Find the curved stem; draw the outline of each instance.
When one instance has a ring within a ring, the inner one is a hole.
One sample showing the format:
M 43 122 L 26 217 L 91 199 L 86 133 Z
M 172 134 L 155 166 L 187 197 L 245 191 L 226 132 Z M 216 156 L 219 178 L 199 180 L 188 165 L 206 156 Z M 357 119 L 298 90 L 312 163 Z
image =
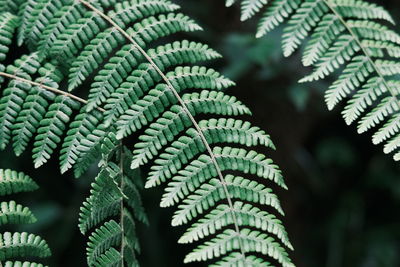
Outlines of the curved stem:
M 181 106 L 185 112 L 188 116 L 199 135 L 202 141 L 205 146 L 208 153 L 217 172 L 219 178 L 224 190 L 229 207 L 230 208 L 234 224 L 235 230 L 238 236 L 240 236 L 240 232 L 238 222 L 236 215 L 233 211 L 234 209 L 233 202 L 231 198 L 225 181 L 220 167 L 212 150 L 206 139 L 204 134 L 194 117 L 189 110 L 181 97 L 170 81 L 153 60 L 146 52 L 143 48 L 138 45 L 134 39 L 111 18 L 85 0 L 77 0 L 87 7 L 96 13 L 104 19 L 119 31 L 145 58 L 152 66 L 164 81 L 169 89 L 171 90 Z M 240 249 L 243 259 L 245 259 L 245 251 L 242 240 L 239 237 L 239 243 Z
M 42 88 L 60 95 L 63 95 L 75 100 L 84 104 L 86 104 L 89 102 L 88 101 L 84 99 L 74 95 L 67 92 L 65 92 L 56 88 L 44 85 L 44 84 L 32 81 L 15 75 L 6 73 L 4 72 L 0 72 L 0 76 L 1 76 L 16 80 L 33 85 L 33 86 L 37 86 Z M 98 108 L 98 110 L 104 112 L 105 110 L 101 108 Z
M 120 207 L 121 211 L 120 220 L 120 224 L 122 231 L 120 254 L 122 259 L 121 263 L 121 267 L 124 267 L 124 256 L 125 242 L 124 238 L 125 234 L 124 223 L 124 198 L 121 199 Z M 124 178 L 124 164 L 123 159 L 124 161 L 124 155 L 122 141 L 120 143 L 120 149 L 119 154 L 120 152 L 119 159 L 120 163 L 119 164 L 121 176 L 120 187 L 121 191 L 124 192 L 125 183 Z

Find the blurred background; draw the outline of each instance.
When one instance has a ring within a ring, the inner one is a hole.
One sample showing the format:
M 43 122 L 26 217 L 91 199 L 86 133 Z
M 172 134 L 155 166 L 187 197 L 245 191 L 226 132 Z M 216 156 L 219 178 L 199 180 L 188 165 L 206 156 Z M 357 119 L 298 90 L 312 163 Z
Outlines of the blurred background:
M 347 127 L 340 114 L 342 106 L 329 113 L 324 103 L 323 93 L 331 81 L 307 84 L 297 84 L 298 80 L 310 71 L 301 65 L 299 53 L 289 58 L 283 58 L 280 46 L 282 28 L 261 39 L 253 38 L 257 20 L 240 23 L 238 7 L 226 9 L 222 0 L 179 0 L 183 12 L 192 16 L 206 31 L 190 35 L 191 39 L 204 41 L 224 55 L 224 59 L 212 65 L 237 82 L 237 86 L 228 93 L 236 96 L 252 109 L 254 116 L 252 120 L 271 135 L 278 150 L 268 152 L 283 171 L 290 191 L 276 190 L 286 214 L 283 220 L 295 249 L 291 255 L 297 267 L 339 267 L 343 266 L 386 267 L 400 266 L 400 167 L 390 157 L 383 154 L 382 147 L 372 145 L 371 134 L 358 135 L 355 126 Z M 71 174 L 60 176 L 57 161 L 53 160 L 42 169 L 33 170 L 30 152 L 18 158 L 9 150 L 0 153 L 0 168 L 11 168 L 26 172 L 36 179 L 41 189 L 35 192 L 19 195 L 17 200 L 30 206 L 39 220 L 37 224 L 19 229 L 40 233 L 49 243 L 55 256 L 47 262 L 52 266 L 86 266 L 84 249 L 86 238 L 79 233 L 77 226 L 79 206 L 88 194 L 88 188 L 96 172 L 95 167 L 81 179 L 74 179 Z M 172 229 L 169 225 L 173 210 L 157 208 L 162 191 L 158 189 L 144 192 L 144 199 L 150 221 L 150 226 L 138 226 L 142 245 L 141 266 L 180 266 L 184 256 L 191 248 L 175 244 L 184 229 Z M 398 0 L 375 1 L 386 7 L 400 23 L 400 4 Z

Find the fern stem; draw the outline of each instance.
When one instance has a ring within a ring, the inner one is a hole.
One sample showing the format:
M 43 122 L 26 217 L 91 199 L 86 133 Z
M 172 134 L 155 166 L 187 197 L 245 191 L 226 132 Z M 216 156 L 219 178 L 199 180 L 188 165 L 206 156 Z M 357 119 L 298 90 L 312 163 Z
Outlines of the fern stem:
M 120 219 L 120 225 L 122 230 L 121 233 L 122 237 L 121 238 L 121 245 L 120 249 L 121 261 L 121 267 L 124 267 L 124 248 L 125 250 L 124 237 L 125 233 L 124 226 L 124 200 L 122 197 L 120 205 L 121 212 Z M 123 157 L 124 157 L 122 141 L 120 143 L 120 156 L 119 161 L 120 161 L 119 165 L 120 165 L 121 178 L 120 187 L 122 192 L 124 192 L 124 185 L 125 187 L 124 178 L 124 166 Z
M 84 0 L 77 0 L 96 13 L 108 22 L 124 36 L 145 58 L 152 66 L 164 81 L 169 89 L 171 90 L 181 106 L 191 121 L 199 135 L 206 149 L 217 172 L 219 179 L 224 191 L 232 217 L 236 234 L 240 238 L 240 231 L 237 218 L 234 209 L 233 202 L 230 196 L 228 188 L 223 176 L 221 169 L 211 148 L 207 141 L 203 132 L 194 117 L 188 109 L 186 104 L 181 97 L 170 81 L 153 60 L 146 52 L 143 48 L 138 45 L 134 39 L 111 18 L 88 2 Z M 246 257 L 242 239 L 238 238 L 240 250 L 244 262 Z
M 45 84 L 35 82 L 21 77 L 3 72 L 0 72 L 0 76 L 6 77 L 12 79 L 13 79 L 26 83 L 28 83 L 34 86 L 37 86 L 60 95 L 63 95 L 82 103 L 87 105 L 88 101 L 84 99 L 70 93 L 66 92 L 63 91 L 56 88 L 44 85 Z M 105 110 L 101 108 L 98 108 L 99 111 L 104 112 Z
M 376 65 L 374 61 L 371 56 L 363 45 L 361 41 L 351 28 L 352 27 L 349 27 L 345 19 L 338 13 L 334 7 L 330 2 L 330 0 L 323 0 L 323 1 L 326 5 L 332 12 L 341 22 L 349 33 L 350 33 L 361 49 L 363 54 L 365 54 L 365 55 L 379 77 L 383 82 L 384 85 L 392 96 L 397 99 L 396 103 L 399 109 L 400 109 L 400 101 L 397 96 L 396 92 L 388 85 L 387 80 Z

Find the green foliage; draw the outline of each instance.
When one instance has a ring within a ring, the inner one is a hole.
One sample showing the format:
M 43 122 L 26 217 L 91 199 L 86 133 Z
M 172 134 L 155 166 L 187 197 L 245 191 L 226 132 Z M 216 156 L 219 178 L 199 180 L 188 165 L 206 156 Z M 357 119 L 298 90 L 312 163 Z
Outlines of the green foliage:
M 351 124 L 358 120 L 358 132 L 362 133 L 374 128 L 378 129 L 373 136 L 373 144 L 385 143 L 384 152 L 388 154 L 394 152 L 394 160 L 400 160 L 400 108 L 398 84 L 400 48 L 400 35 L 390 29 L 386 24 L 395 23 L 389 13 L 383 8 L 377 5 L 361 0 L 275 0 L 263 4 L 266 8 L 258 29 L 257 36 L 261 37 L 287 20 L 287 24 L 284 29 L 282 48 L 285 56 L 290 56 L 308 39 L 305 45 L 302 61 L 304 66 L 313 66 L 314 70 L 311 74 L 303 78 L 299 82 L 309 82 L 323 79 L 335 72 L 341 73 L 326 92 L 325 98 L 328 108 L 332 109 L 347 98 L 347 102 L 342 113 L 347 124 Z M 261 4 L 253 1 L 252 16 Z M 247 7 L 249 1 L 242 1 L 242 6 Z M 243 16 L 249 17 L 245 11 L 243 11 Z M 233 1 L 226 1 L 229 6 Z
M 140 250 L 140 246 L 135 233 L 135 218 L 143 222 L 147 223 L 147 218 L 142 207 L 139 190 L 142 186 L 136 171 L 131 171 L 129 167 L 132 157 L 130 151 L 120 145 L 115 147 L 115 138 L 111 135 L 105 142 L 102 147 L 102 151 L 103 159 L 101 163 L 101 170 L 95 181 L 92 185 L 91 195 L 83 204 L 81 210 L 79 227 L 82 233 L 87 233 L 91 228 L 96 227 L 96 229 L 90 234 L 87 251 L 87 261 L 89 266 L 118 266 L 125 263 L 129 266 L 138 266 L 136 255 Z M 120 162 L 119 166 L 114 162 Z M 117 222 L 114 218 L 118 218 Z
M 0 19 L 0 37 L 1 35 L 0 44 L 0 62 L 4 60 L 9 50 L 9 46 L 11 45 L 13 35 L 18 23 L 17 17 L 8 12 L 4 12 Z M 0 64 L 0 69 L 2 72 L 5 68 L 3 64 Z
M 165 183 L 166 187 L 161 206 L 178 206 L 172 221 L 173 226 L 187 224 L 188 231 L 180 238 L 180 243 L 198 242 L 197 248 L 186 257 L 185 262 L 214 260 L 217 266 L 232 264 L 242 266 L 251 263 L 268 265 L 265 255 L 283 266 L 293 266 L 286 250 L 292 248 L 281 222 L 272 212 L 283 214 L 277 197 L 267 185 L 269 181 L 286 189 L 282 174 L 272 160 L 258 150 L 262 147 L 275 148 L 269 136 L 242 116 L 251 114 L 248 108 L 234 97 L 227 95 L 224 91 L 235 84 L 217 71 L 200 64 L 221 57 L 218 53 L 202 43 L 184 40 L 175 41 L 175 34 L 202 30 L 192 19 L 178 12 L 178 6 L 166 0 L 92 1 L 29 0 L 23 2 L 17 11 L 20 22 L 17 31 L 18 44 L 27 47 L 31 54 L 22 57 L 6 68 L 10 81 L 0 100 L 0 144 L 2 149 L 11 141 L 16 154 L 20 155 L 33 139 L 33 160 L 35 167 L 41 166 L 51 159 L 60 145 L 60 170 L 65 172 L 73 168 L 77 178 L 98 160 L 100 171 L 92 185 L 91 193 L 81 208 L 79 227 L 82 233 L 88 234 L 87 259 L 89 266 L 136 266 L 139 246 L 135 230 L 136 221 L 148 222 L 140 199 L 141 187 L 149 188 Z M 123 142 L 128 138 L 137 141 L 130 152 Z M 250 6 L 254 1 L 248 1 L 249 16 L 259 9 Z M 72 90 L 88 96 L 87 100 L 71 94 Z M 141 174 L 148 175 L 144 186 Z M 264 211 L 271 206 L 272 213 Z
M 22 263 L 17 261 L 18 262 L 5 261 L 18 257 L 41 257 L 39 258 L 49 257 L 51 253 L 46 241 L 39 236 L 33 234 L 14 232 L 15 233 L 5 232 L 0 234 L 0 261 L 5 262 L 5 266 L 44 266 L 40 264 L 27 262 Z M 0 196 L 3 196 L 16 193 L 36 190 L 38 187 L 36 183 L 28 176 L 20 172 L 0 169 Z M 11 224 L 27 224 L 36 222 L 36 218 L 29 209 L 11 200 L 11 201 L 0 203 L 0 225 Z
M 0 194 L 1 196 L 8 195 L 21 192 L 27 192 L 35 190 L 38 188 L 37 184 L 28 176 L 20 172 L 19 173 L 15 171 L 10 170 L 6 170 L 0 169 Z

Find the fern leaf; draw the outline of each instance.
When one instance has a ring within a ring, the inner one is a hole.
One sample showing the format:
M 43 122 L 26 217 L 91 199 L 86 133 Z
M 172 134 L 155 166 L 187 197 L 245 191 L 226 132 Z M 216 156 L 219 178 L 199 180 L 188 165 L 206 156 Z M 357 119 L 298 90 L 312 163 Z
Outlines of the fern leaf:
M 21 7 L 21 6 L 25 0 L 0 0 L 0 12 L 10 12 L 13 14 L 18 14 Z
M 76 1 L 71 1 L 73 2 L 69 5 L 64 6 L 55 12 L 54 11 L 54 16 L 49 22 L 44 29 L 41 38 L 38 42 L 38 50 L 42 56 L 46 56 L 49 54 L 50 46 L 51 48 L 55 41 L 64 30 L 75 21 L 83 17 L 85 9 L 80 3 Z
M 292 266 L 285 249 L 292 249 L 280 219 L 261 209 L 268 205 L 275 214 L 284 215 L 278 199 L 268 187 L 257 180 L 222 173 L 227 172 L 242 173 L 269 180 L 286 189 L 281 172 L 275 164 L 263 154 L 253 150 L 261 146 L 273 148 L 272 142 L 266 133 L 237 116 L 252 113 L 239 101 L 221 91 L 235 84 L 214 70 L 198 65 L 203 61 L 207 61 L 220 57 L 218 53 L 201 43 L 184 41 L 162 43 L 162 39 L 179 33 L 196 31 L 202 29 L 193 20 L 177 11 L 179 6 L 163 0 L 136 0 L 122 1 L 110 0 L 86 1 L 32 0 L 31 4 L 22 7 L 20 14 L 27 13 L 19 30 L 22 42 L 31 50 L 37 48 L 43 66 L 32 79 L 36 81 L 17 104 L 22 107 L 16 119 L 18 123 L 12 131 L 15 151 L 20 154 L 34 135 L 34 161 L 37 168 L 49 159 L 64 135 L 60 158 L 61 172 L 74 168 L 75 176 L 79 176 L 97 161 L 100 171 L 91 186 L 90 194 L 81 207 L 79 226 L 82 233 L 90 233 L 87 252 L 89 266 L 138 266 L 137 255 L 140 251 L 135 221 L 148 222 L 140 196 L 141 188 L 167 183 L 161 206 L 178 205 L 173 225 L 188 224 L 188 230 L 180 240 L 185 243 L 210 241 L 209 245 L 201 246 L 191 253 L 187 261 L 214 258 L 217 265 L 227 263 L 269 265 L 260 259 L 261 255 L 273 257 L 284 266 Z M 243 6 L 248 13 L 243 17 L 251 17 L 268 2 L 250 0 Z M 63 91 L 81 89 L 83 84 L 90 87 L 88 101 Z M 134 133 L 140 137 L 132 152 L 123 145 L 123 140 Z M 267 27 L 274 26 L 289 14 L 277 9 Z M 146 185 L 139 177 L 145 163 L 149 164 L 150 171 Z M 301 1 L 280 1 L 275 7 L 288 6 L 294 10 Z M 47 89 L 57 95 L 54 99 L 40 93 Z M 382 53 L 382 47 L 370 45 L 377 54 Z M 210 254 L 210 246 L 222 250 Z M 318 50 L 324 55 L 330 49 L 326 47 Z M 302 25 L 297 38 L 303 40 Z M 69 79 L 58 78 L 59 71 Z M 46 68 L 50 62 L 54 68 Z
M 0 242 L 2 245 L 0 248 L 0 259 L 1 261 L 18 256 L 27 257 L 25 256 L 44 257 L 49 257 L 51 254 L 50 250 L 46 242 L 40 237 L 33 234 L 29 234 L 25 232 L 20 233 L 16 232 L 14 233 L 6 232 L 0 235 Z
M 342 114 L 347 124 L 349 125 L 359 118 L 363 112 L 377 100 L 379 96 L 380 96 L 387 91 L 383 79 L 373 77 L 363 87 L 363 89 L 358 91 L 351 100 L 349 100 Z
M 192 225 L 182 237 L 180 238 L 179 243 L 190 243 L 198 240 L 202 237 L 214 234 L 219 230 L 224 228 L 228 225 L 233 224 L 233 216 L 240 218 L 238 221 L 239 226 L 248 225 L 246 226 L 254 227 L 275 235 L 284 244 L 290 248 L 293 249 L 293 248 L 289 241 L 287 234 L 280 221 L 275 216 L 260 210 L 260 209 L 249 204 L 245 204 L 242 202 L 238 201 L 234 203 L 234 208 L 233 213 L 226 204 L 221 204 L 216 207 L 202 219 Z M 186 222 L 179 220 L 179 216 L 174 216 L 173 225 L 179 225 Z
M 372 57 L 378 58 L 382 58 L 385 57 L 385 53 L 386 53 L 391 57 L 395 58 L 399 58 L 400 56 L 400 47 L 395 44 L 390 43 L 381 41 L 367 40 L 363 40 L 362 42 L 362 46 L 365 47 Z
M 395 114 L 383 127 L 379 129 L 379 131 L 374 134 L 373 139 L 373 143 L 375 144 L 379 144 L 388 139 L 397 133 L 400 129 L 400 114 Z
M 13 125 L 19 113 L 22 108 L 23 103 L 28 91 L 31 87 L 29 84 L 16 80 L 9 81 L 8 87 L 3 91 L 3 95 L 0 100 L 0 149 L 4 149 L 8 143 L 11 137 L 11 133 Z M 31 79 L 30 75 L 36 72 L 39 66 L 38 58 L 36 53 L 27 56 L 25 55 L 19 59 L 15 61 L 14 65 L 9 65 L 7 68 L 7 73 L 14 75 L 18 75 L 27 79 Z
M 33 157 L 36 169 L 42 165 L 47 161 L 57 145 L 61 140 L 61 136 L 66 128 L 66 125 L 69 121 L 73 110 L 79 108 L 79 104 L 67 97 L 63 96 L 58 96 L 50 107 L 44 118 L 40 123 L 40 126 L 38 130 L 38 134 L 35 138 L 34 146 L 33 151 Z
M 376 19 L 385 20 L 393 24 L 395 24 L 390 14 L 382 7 L 375 4 L 371 4 L 363 1 L 355 0 L 334 0 L 332 6 L 345 18 L 349 18 L 366 19 L 364 20 L 372 19 Z
M 53 101 L 55 97 L 54 93 L 45 90 L 38 86 L 34 86 L 29 91 L 23 105 L 21 110 L 18 115 L 14 124 L 12 133 L 13 137 L 13 147 L 16 155 L 21 155 L 30 140 L 35 133 L 46 113 L 46 109 L 49 105 L 49 101 Z M 39 69 L 40 77 L 35 80 L 37 83 L 56 88 L 58 87 L 58 83 L 62 78 L 62 74 L 57 71 L 54 66 L 48 65 Z
M 245 149 L 226 147 L 215 147 L 213 153 L 222 171 L 223 170 L 228 169 L 237 170 L 241 170 L 242 172 L 256 175 L 262 178 L 270 179 L 282 187 L 286 189 L 281 173 L 271 160 L 265 158 L 265 156 L 254 151 L 246 151 Z M 156 165 L 152 166 L 146 184 L 146 188 L 153 187 L 173 177 L 179 171 L 188 180 L 184 182 L 192 181 L 191 182 L 196 184 L 196 180 L 205 179 L 210 175 L 215 175 L 215 170 L 210 157 L 204 154 L 199 156 L 197 160 L 194 161 L 184 169 L 180 171 L 182 165 L 192 157 L 184 158 L 179 162 L 164 169 L 161 164 L 168 160 L 168 156 L 161 157 L 155 161 Z
M 116 147 L 106 143 L 102 145 L 103 161 L 101 164 L 102 169 L 92 186 L 91 194 L 81 209 L 79 229 L 84 233 L 89 229 L 95 226 L 97 227 L 92 233 L 89 238 L 87 253 L 89 266 L 104 266 L 103 263 L 116 264 L 125 262 L 130 266 L 137 265 L 136 253 L 140 251 L 138 240 L 135 231 L 136 226 L 131 211 L 127 209 L 132 208 L 134 216 L 144 221 L 147 220 L 141 205 L 140 195 L 132 181 L 133 174 L 135 173 L 124 168 L 129 165 L 131 157 L 130 153 L 120 145 Z M 112 219 L 99 227 L 97 226 L 110 217 L 116 217 L 117 214 L 120 218 L 119 222 Z M 116 159 L 122 160 L 119 166 L 112 161 Z M 116 140 L 114 135 L 109 135 L 109 141 Z M 121 251 L 115 251 L 116 247 Z
M 367 21 L 349 20 L 346 25 L 353 30 L 356 35 L 360 38 L 365 39 L 369 39 L 377 41 L 383 41 L 392 42 L 396 44 L 400 44 L 400 36 L 393 31 L 388 29 L 387 27 L 375 22 L 371 21 Z
M 28 208 L 16 203 L 15 201 L 12 201 L 8 202 L 1 202 L 0 205 L 1 212 L 0 215 L 0 225 L 9 224 L 25 224 L 32 223 L 36 222 L 36 218 Z
M 46 241 L 39 236 L 33 234 L 14 232 L 16 233 L 7 232 L 3 233 L 0 233 L 0 261 L 3 262 L 8 259 L 19 257 L 25 258 L 30 257 L 47 257 L 51 255 L 51 253 Z M 10 170 L 4 170 L 0 169 L 0 196 L 3 196 L 15 193 L 31 191 L 36 190 L 38 187 L 36 183 L 28 176 L 23 173 Z M 36 218 L 28 208 L 16 203 L 16 202 L 12 200 L 10 201 L 0 203 L 0 225 L 9 224 L 28 224 L 36 222 Z M 35 263 L 15 261 L 17 262 L 7 261 L 4 266 L 22 266 L 43 267 L 43 265 Z
M 111 247 L 111 248 L 97 258 L 96 261 L 93 265 L 97 267 L 107 267 L 105 266 L 113 267 L 117 267 L 122 265 L 123 261 L 123 259 L 119 251 L 118 252 L 115 248 Z
M 243 257 L 240 253 L 233 253 L 230 255 L 225 257 L 220 261 L 214 264 L 210 265 L 211 267 L 224 266 L 250 266 L 267 267 L 271 267 L 270 263 L 266 262 L 262 259 L 251 255 L 244 258 Z
M 276 0 L 272 2 L 270 8 L 266 10 L 259 24 L 256 37 L 260 38 L 261 37 L 275 28 L 279 25 L 295 11 L 299 6 L 302 0 Z
M 315 65 L 315 69 L 313 73 L 301 79 L 300 82 L 310 82 L 315 80 L 319 80 L 324 78 L 332 73 L 347 61 L 348 61 L 361 49 L 358 45 L 356 41 L 351 35 L 342 35 L 318 61 Z
M 204 203 L 216 203 L 225 197 L 226 194 L 223 186 L 219 180 L 214 178 L 209 180 L 207 184 L 188 186 L 190 184 L 182 183 L 181 184 L 178 176 L 175 183 L 174 181 L 169 182 L 164 194 L 160 205 L 163 207 L 168 207 L 178 203 L 179 199 L 184 199 L 184 203 L 178 207 L 177 213 L 182 214 L 196 214 L 197 211 L 202 212 Z M 224 178 L 227 184 L 227 190 L 233 198 L 241 199 L 251 202 L 257 203 L 263 205 L 269 205 L 278 211 L 282 216 L 284 214 L 279 201 L 276 195 L 272 193 L 272 190 L 262 185 L 248 179 L 242 177 L 230 175 L 226 175 Z
M 4 170 L 5 169 L 0 169 L 0 196 L 1 196 L 22 192 L 26 192 L 35 190 L 39 187 L 38 186 L 30 177 L 20 172 L 13 171 L 8 169 Z
M 106 111 L 105 114 L 106 125 L 107 125 L 115 121 L 118 117 L 123 115 L 126 111 L 131 112 L 129 109 L 131 101 L 136 101 L 148 91 L 149 91 L 149 86 L 154 86 L 161 78 L 150 64 L 145 63 L 140 65 L 138 70 L 134 70 L 133 75 L 127 78 L 127 82 L 123 83 L 110 97 L 109 101 L 105 106 Z M 234 83 L 213 70 L 205 67 L 193 66 L 195 67 L 177 67 L 174 71 L 167 74 L 168 80 L 180 91 L 190 87 L 206 89 L 204 88 L 219 90 L 232 86 Z M 168 87 L 163 90 L 169 90 Z M 167 87 L 166 85 L 161 86 Z
M 95 128 L 100 122 L 102 115 L 97 110 L 93 110 L 87 113 L 81 111 L 70 124 L 69 129 L 63 143 L 62 148 L 60 154 L 60 164 L 61 172 L 64 173 L 69 169 L 77 162 L 82 140 L 91 133 L 91 130 Z M 83 106 L 82 109 L 86 110 L 86 106 Z
M 31 7 L 28 2 L 28 4 L 25 11 L 23 15 L 23 24 L 24 32 L 20 32 L 19 44 L 26 39 L 25 42 L 32 47 L 36 47 L 37 43 L 40 38 L 43 31 L 58 9 L 60 9 L 63 5 L 63 1 L 57 0 L 36 0 L 34 4 L 33 3 Z
M 306 38 L 307 34 L 311 31 L 312 28 L 316 26 L 321 19 L 321 15 L 325 14 L 328 10 L 326 6 L 322 0 L 317 0 L 313 1 L 306 1 L 298 8 L 296 12 L 289 21 L 287 26 L 284 31 L 282 48 L 283 47 L 285 57 L 286 56 L 290 56 L 298 47 L 301 43 L 302 40 Z
M 125 37 L 118 31 L 112 28 L 111 28 L 99 33 L 84 49 L 73 63 L 69 73 L 69 90 L 72 90 L 78 86 L 109 56 L 115 47 L 124 43 Z M 175 11 L 179 7 L 168 2 L 158 0 L 152 1 L 138 1 L 118 3 L 115 7 L 115 11 L 111 11 L 109 15 L 118 22 L 121 26 L 128 25 L 133 22 L 139 21 L 148 16 L 153 16 L 157 14 Z M 156 31 L 159 26 L 156 24 L 151 24 L 147 26 L 149 31 Z M 139 28 L 140 22 L 133 26 L 133 28 Z M 160 27 L 167 27 L 169 26 L 166 21 L 162 22 L 166 24 Z M 136 38 L 142 38 L 134 34 L 132 35 Z M 161 33 L 157 38 L 161 37 L 163 33 Z M 132 27 L 130 30 L 133 31 Z
M 284 250 L 273 238 L 259 232 L 244 228 L 238 235 L 235 231 L 228 229 L 221 233 L 211 240 L 206 242 L 198 247 L 192 252 L 187 255 L 185 259 L 185 263 L 200 261 L 223 255 L 230 251 L 238 248 L 239 240 L 240 238 L 245 245 L 245 252 L 259 252 L 263 254 L 266 254 L 275 259 L 285 267 L 293 266 L 287 254 Z
M 384 99 L 383 99 L 381 103 L 369 113 L 365 116 L 359 121 L 358 130 L 359 133 L 362 133 L 374 127 L 382 121 L 388 116 L 394 113 L 395 112 L 399 111 L 398 100 L 397 98 L 392 97 L 388 97 Z
M 81 212 L 79 222 L 79 227 L 82 233 L 86 233 L 88 229 L 92 227 L 105 219 L 110 216 L 115 215 L 118 207 L 124 196 L 120 189 L 117 187 L 115 179 L 118 174 L 119 170 L 114 170 L 108 167 L 100 172 L 95 181 L 92 185 L 92 189 L 90 198 L 84 203 L 84 207 L 81 208 Z
M 122 230 L 118 223 L 117 224 L 114 220 L 110 220 L 112 221 L 107 222 L 102 226 L 94 231 L 89 238 L 88 246 L 87 251 L 88 263 L 89 265 L 93 264 L 94 260 L 112 246 L 119 244 L 121 241 Z
M 8 261 L 3 265 L 6 267 L 48 267 L 38 263 L 30 262 L 25 261 L 25 262 L 18 261 L 12 262 L 13 261 Z
M 77 23 L 69 25 L 60 35 L 55 41 L 49 53 L 53 58 L 57 58 L 59 60 L 65 60 L 73 58 L 83 47 L 86 44 L 100 31 L 106 27 L 106 22 L 97 14 L 93 12 L 87 12 L 83 18 L 78 19 Z
M 105 138 L 109 133 L 114 131 L 114 129 L 110 128 L 107 129 L 100 124 L 98 128 L 93 130 L 93 132 L 91 132 L 81 140 L 80 144 L 76 152 L 78 157 L 78 159 L 74 167 L 74 173 L 76 177 L 80 177 L 87 169 L 91 164 L 96 161 L 101 153 L 100 148 L 102 143 Z
M 400 147 L 400 136 L 398 135 L 396 136 L 387 142 L 384 148 L 384 152 L 388 154 L 394 151 Z M 395 155 L 394 157 L 395 159 L 397 155 Z
M 23 3 L 23 7 L 20 12 L 19 12 L 22 18 L 21 24 L 18 30 L 18 36 L 17 41 L 19 46 L 20 46 L 24 43 L 23 42 L 27 35 L 28 31 L 29 20 L 30 20 L 34 13 L 35 6 L 38 4 L 39 0 L 28 0 Z
M 263 132 L 259 132 L 257 128 L 250 129 L 249 124 L 243 126 L 242 121 L 229 120 L 222 119 L 220 120 L 200 121 L 199 125 L 206 137 L 209 144 L 220 143 L 237 143 L 248 146 L 252 146 L 263 145 L 269 147 L 274 147 L 268 136 Z M 159 159 L 153 169 L 157 169 L 157 173 L 166 173 L 170 166 L 178 166 L 184 164 L 197 154 L 207 151 L 196 130 L 192 129 L 189 129 L 184 136 L 182 136 L 171 144 L 171 146 L 165 149 L 165 153 L 161 154 Z
M 136 168 L 141 165 L 147 162 L 155 156 L 161 148 L 174 139 L 185 128 L 180 125 L 184 125 L 187 127 L 191 125 L 190 121 L 184 111 L 180 106 L 174 105 L 155 122 L 153 122 L 139 138 L 142 142 L 138 142 L 135 146 L 134 154 L 134 158 L 132 162 L 132 168 Z M 249 109 L 234 97 L 227 96 L 223 92 L 209 91 L 204 90 L 200 93 L 183 94 L 182 98 L 193 114 L 200 114 L 202 113 L 220 115 L 237 115 L 250 114 Z
M 330 48 L 335 39 L 337 35 L 345 30 L 345 28 L 338 17 L 332 14 L 326 14 L 321 21 L 317 26 L 310 38 L 310 40 L 307 44 L 304 50 L 304 55 L 302 61 L 304 66 L 309 66 L 315 64 L 320 57 Z
M 130 45 L 124 45 L 116 54 L 105 66 L 103 70 L 97 75 L 90 91 L 89 98 L 88 110 L 90 110 L 104 102 L 121 82 L 124 79 L 128 76 L 129 72 L 132 71 L 142 57 L 134 46 Z M 183 41 L 157 47 L 156 49 L 150 49 L 148 52 L 149 56 L 163 69 L 166 69 L 175 65 L 186 63 L 197 63 L 195 62 L 210 60 L 221 56 L 213 50 L 208 48 L 208 46 L 199 43 Z
M 250 18 L 260 10 L 264 5 L 268 3 L 268 0 L 244 0 L 241 5 L 241 20 L 244 21 Z M 232 4 L 231 2 L 228 6 Z
M 16 29 L 18 25 L 18 18 L 14 15 L 8 12 L 4 12 L 6 13 L 1 13 L 0 18 L 0 36 L 2 37 L 0 40 L 0 62 L 5 60 L 6 56 L 7 55 L 9 50 L 9 46 L 11 45 L 13 36 Z
M 367 57 L 360 56 L 353 59 L 353 62 L 349 64 L 340 76 L 339 79 L 334 82 L 327 91 L 325 96 L 325 100 L 327 104 L 329 110 L 332 110 L 336 105 L 364 82 L 365 82 L 367 78 L 373 71 L 373 67 L 370 63 Z
M 349 98 L 348 103 L 342 113 L 347 125 L 359 120 L 358 132 L 362 133 L 384 122 L 384 126 L 377 130 L 373 137 L 373 142 L 377 144 L 386 141 L 386 146 L 394 149 L 384 149 L 384 151 L 397 151 L 397 146 L 391 145 L 397 142 L 392 139 L 399 131 L 396 120 L 400 107 L 397 87 L 393 85 L 394 79 L 400 72 L 400 36 L 386 25 L 394 22 L 390 14 L 381 6 L 362 0 L 300 0 L 296 1 L 275 0 L 264 4 L 266 16 L 262 18 L 256 37 L 261 37 L 274 28 L 288 21 L 283 34 L 283 48 L 285 57 L 291 55 L 310 36 L 310 40 L 306 44 L 302 61 L 305 66 L 314 66 L 314 72 L 299 81 L 308 82 L 322 79 L 344 66 L 343 71 L 333 83 L 326 92 L 325 98 L 327 105 L 330 110 L 345 98 Z M 398 152 L 394 158 L 398 158 Z
M 150 90 L 146 96 L 138 101 L 137 104 L 131 106 L 116 122 L 118 129 L 117 138 L 121 139 L 131 134 L 150 122 L 161 113 L 165 110 L 165 107 L 176 103 L 177 101 L 173 94 L 165 84 L 159 84 L 152 90 Z M 190 88 L 195 89 L 211 89 L 220 90 L 228 87 L 232 85 L 232 83 L 218 73 L 211 69 L 194 67 L 192 68 L 186 68 L 179 67 L 166 75 L 171 83 L 176 85 L 175 88 L 180 92 Z M 135 96 L 139 97 L 144 93 L 142 92 L 137 92 Z M 152 108 L 154 107 L 159 107 L 156 109 Z M 136 100 L 131 98 L 134 102 Z

